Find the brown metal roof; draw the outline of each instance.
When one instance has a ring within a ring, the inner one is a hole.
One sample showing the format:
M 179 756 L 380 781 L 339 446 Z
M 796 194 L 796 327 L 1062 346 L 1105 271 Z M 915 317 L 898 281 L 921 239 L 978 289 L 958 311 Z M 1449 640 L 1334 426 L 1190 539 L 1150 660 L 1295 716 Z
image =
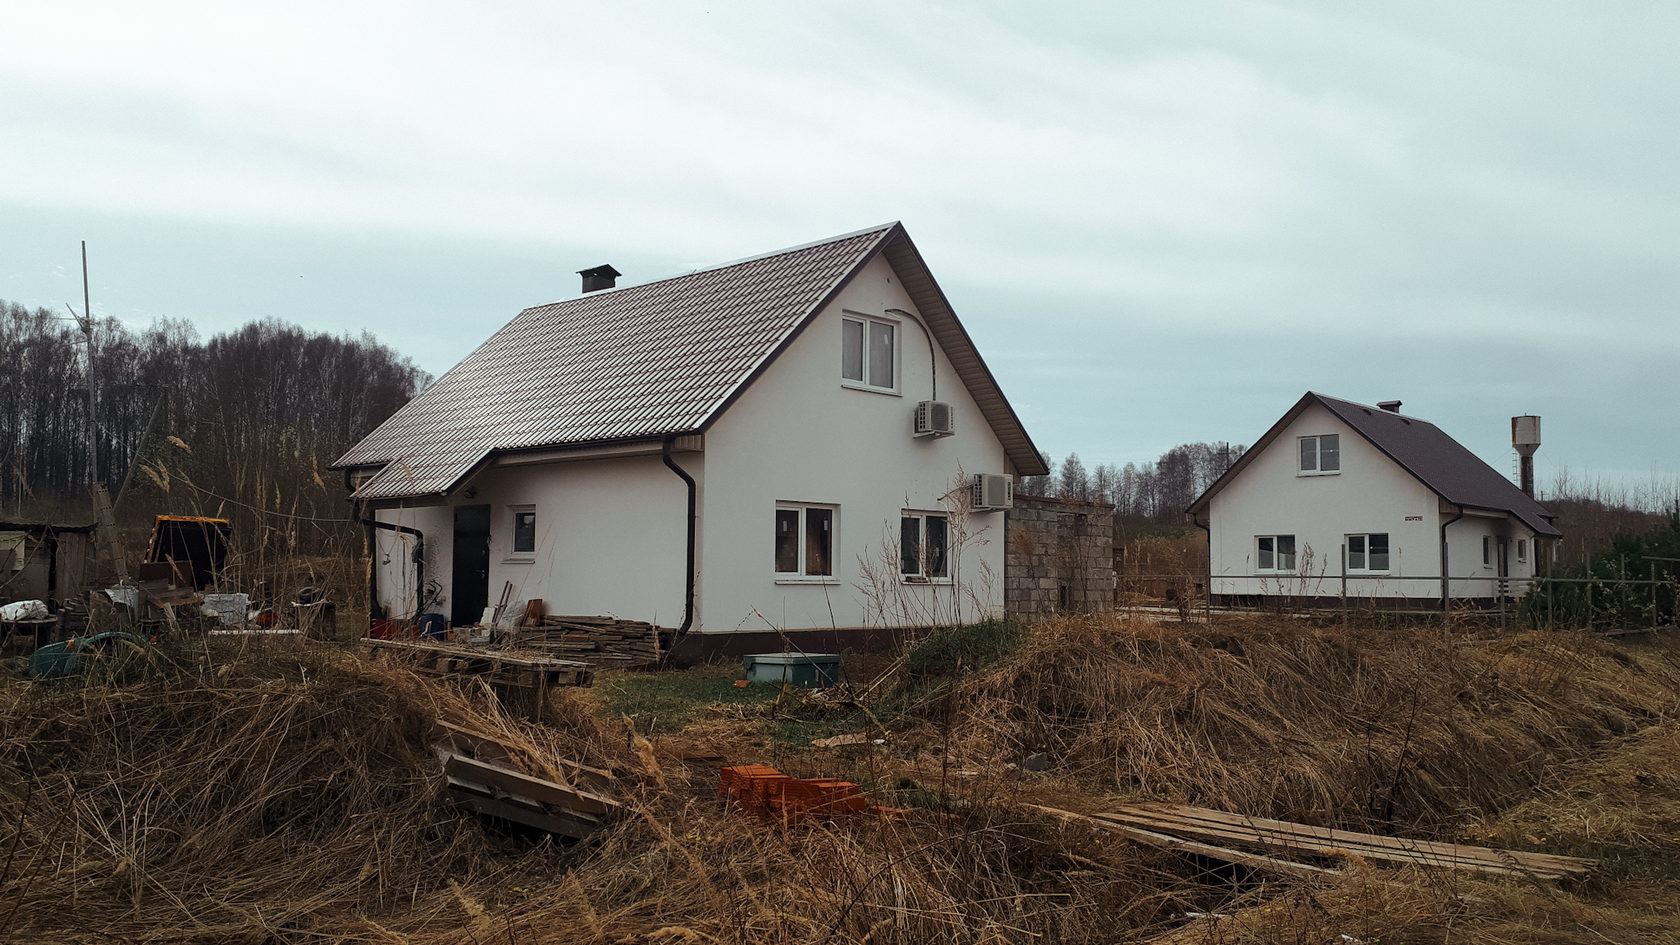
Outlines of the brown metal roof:
M 1454 505 L 1488 511 L 1503 512 L 1515 516 L 1537 534 L 1558 537 L 1562 533 L 1551 524 L 1552 515 L 1517 486 L 1439 428 L 1427 421 L 1374 407 L 1309 392 L 1186 510 L 1193 515 L 1205 510 L 1212 498 L 1311 404 L 1322 405 L 1442 499 Z
M 354 493 L 357 499 L 393 499 L 445 494 L 496 451 L 637 441 L 702 431 L 726 408 L 846 282 L 883 248 L 1019 469 L 1034 473 L 1039 456 L 900 226 L 896 223 L 647 284 L 600 291 L 525 310 L 337 461 L 334 468 L 380 468 Z

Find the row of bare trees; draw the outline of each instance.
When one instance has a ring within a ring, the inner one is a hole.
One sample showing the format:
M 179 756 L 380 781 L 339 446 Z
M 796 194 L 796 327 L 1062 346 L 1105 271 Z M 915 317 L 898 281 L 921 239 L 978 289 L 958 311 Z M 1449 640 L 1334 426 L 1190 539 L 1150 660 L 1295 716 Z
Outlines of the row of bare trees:
M 266 319 L 203 341 L 187 321 L 164 319 L 139 332 L 108 318 L 95 324 L 94 367 L 96 394 L 92 442 L 97 475 L 116 495 L 127 481 L 124 510 L 213 511 L 239 519 L 275 515 L 294 522 L 331 521 L 345 516 L 343 485 L 324 473 L 327 464 L 418 392 L 429 378 L 411 362 L 369 335 L 329 335 Z M 81 329 L 69 318 L 0 301 L 0 519 L 80 521 L 88 519 L 87 347 Z
M 1099 464 L 1088 471 L 1076 453 L 1070 453 L 1058 466 L 1044 453 L 1045 465 L 1055 471 L 1050 476 L 1024 478 L 1020 487 L 1023 494 L 1053 496 L 1114 504 L 1117 516 L 1143 523 L 1175 525 L 1184 523 L 1183 510 L 1242 455 L 1245 449 L 1241 444 L 1189 443 L 1173 447 L 1152 463 Z

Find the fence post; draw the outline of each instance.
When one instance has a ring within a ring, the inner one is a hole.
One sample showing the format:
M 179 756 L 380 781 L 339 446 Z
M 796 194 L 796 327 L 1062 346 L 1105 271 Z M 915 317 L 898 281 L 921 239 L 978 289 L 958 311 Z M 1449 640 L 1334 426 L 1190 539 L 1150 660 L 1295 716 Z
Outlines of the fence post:
M 1347 567 L 1347 546 L 1345 542 L 1340 546 L 1341 563 L 1340 568 L 1340 592 L 1343 627 L 1347 625 L 1348 611 L 1348 605 L 1347 586 L 1348 582 Z
M 1593 626 L 1593 588 L 1595 580 L 1592 568 L 1592 555 L 1590 549 L 1586 553 L 1586 573 L 1587 577 L 1586 588 L 1586 628 L 1589 632 Z

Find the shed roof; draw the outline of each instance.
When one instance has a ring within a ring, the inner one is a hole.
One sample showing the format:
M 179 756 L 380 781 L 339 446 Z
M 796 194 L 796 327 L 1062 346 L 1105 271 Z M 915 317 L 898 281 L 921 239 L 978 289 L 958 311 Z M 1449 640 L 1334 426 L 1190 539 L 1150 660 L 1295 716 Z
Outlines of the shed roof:
M 901 225 L 894 223 L 645 284 L 603 290 L 524 310 L 478 348 L 334 463 L 334 468 L 378 469 L 356 490 L 354 498 L 378 500 L 445 495 L 497 451 L 575 447 L 642 441 L 703 432 L 846 283 L 879 253 L 886 256 L 1019 472 L 1044 475 L 1041 458 Z
M 1552 515 L 1509 480 L 1431 422 L 1384 409 L 1309 392 L 1276 423 L 1186 510 L 1193 515 L 1206 510 L 1213 496 L 1225 487 L 1300 414 L 1315 403 L 1325 408 L 1441 498 L 1454 505 L 1514 515 L 1537 534 L 1554 537 L 1562 534 L 1551 522 Z

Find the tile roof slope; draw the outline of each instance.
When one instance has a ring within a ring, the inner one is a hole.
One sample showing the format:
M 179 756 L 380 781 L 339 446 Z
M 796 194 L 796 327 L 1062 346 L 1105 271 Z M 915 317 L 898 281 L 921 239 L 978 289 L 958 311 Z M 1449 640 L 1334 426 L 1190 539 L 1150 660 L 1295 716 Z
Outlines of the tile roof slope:
M 696 430 L 811 311 L 874 252 L 893 224 L 651 283 L 596 292 L 525 310 L 333 464 L 336 468 L 385 466 L 354 493 L 359 500 L 442 494 L 493 451 L 653 437 Z
M 1539 534 L 1553 536 L 1562 534 L 1550 523 L 1547 511 L 1508 479 L 1435 425 L 1418 418 L 1314 393 L 1319 402 L 1448 502 L 1459 505 L 1511 513 Z

